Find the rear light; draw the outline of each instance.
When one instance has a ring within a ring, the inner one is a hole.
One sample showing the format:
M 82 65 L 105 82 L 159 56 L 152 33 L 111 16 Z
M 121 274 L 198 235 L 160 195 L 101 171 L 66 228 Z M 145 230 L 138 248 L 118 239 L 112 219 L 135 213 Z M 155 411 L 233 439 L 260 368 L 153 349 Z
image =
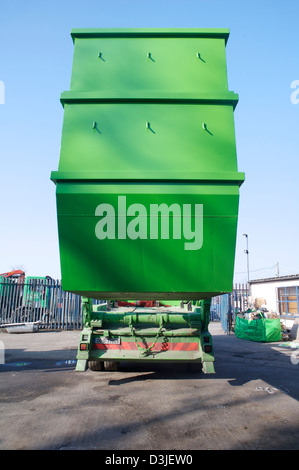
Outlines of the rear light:
M 207 353 L 211 353 L 212 351 L 212 346 L 210 345 L 204 345 L 204 352 Z
M 81 343 L 80 346 L 80 351 L 86 351 L 87 349 L 87 345 L 88 347 L 87 343 Z
M 204 343 L 209 343 L 210 341 L 210 337 L 208 336 L 204 336 Z

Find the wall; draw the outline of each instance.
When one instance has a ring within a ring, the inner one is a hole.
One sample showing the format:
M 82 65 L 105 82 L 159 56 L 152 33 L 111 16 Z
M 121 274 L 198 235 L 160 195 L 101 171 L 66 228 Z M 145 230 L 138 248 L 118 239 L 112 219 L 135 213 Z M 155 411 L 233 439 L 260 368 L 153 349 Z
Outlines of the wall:
M 286 281 L 281 280 L 271 282 L 267 282 L 255 283 L 250 285 L 250 295 L 253 297 L 257 297 L 266 299 L 266 305 L 269 310 L 278 311 L 277 296 L 277 287 L 286 287 L 299 286 L 299 279 L 294 279 L 292 280 L 284 280 Z

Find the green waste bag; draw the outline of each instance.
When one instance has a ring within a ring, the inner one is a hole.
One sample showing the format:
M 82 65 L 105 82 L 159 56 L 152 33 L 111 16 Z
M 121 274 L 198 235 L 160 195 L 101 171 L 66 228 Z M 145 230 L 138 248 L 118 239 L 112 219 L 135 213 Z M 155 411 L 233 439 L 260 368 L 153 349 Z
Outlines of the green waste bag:
M 268 319 L 264 318 L 253 320 L 248 320 L 240 317 L 236 317 L 235 326 L 235 335 L 240 338 L 253 341 L 266 342 L 270 342 L 281 341 L 281 328 L 280 319 Z

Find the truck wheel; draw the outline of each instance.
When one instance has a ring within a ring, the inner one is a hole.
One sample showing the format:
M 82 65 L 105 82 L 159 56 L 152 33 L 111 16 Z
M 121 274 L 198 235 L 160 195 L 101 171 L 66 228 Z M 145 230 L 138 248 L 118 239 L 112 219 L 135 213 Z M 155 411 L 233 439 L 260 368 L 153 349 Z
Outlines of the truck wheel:
M 117 371 L 119 368 L 119 362 L 113 361 L 104 361 L 104 367 L 106 371 Z
M 104 362 L 99 360 L 91 360 L 93 361 L 89 361 L 88 366 L 89 364 L 89 369 L 93 371 L 100 371 L 104 369 Z

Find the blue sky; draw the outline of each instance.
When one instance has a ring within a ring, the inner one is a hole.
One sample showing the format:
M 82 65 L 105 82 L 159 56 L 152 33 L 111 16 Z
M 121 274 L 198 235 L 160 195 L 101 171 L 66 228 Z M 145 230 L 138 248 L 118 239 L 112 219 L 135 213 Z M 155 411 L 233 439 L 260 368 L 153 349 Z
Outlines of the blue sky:
M 299 273 L 298 238 L 299 228 L 298 209 L 299 143 L 299 104 L 291 103 L 292 82 L 299 79 L 299 55 L 298 0 L 249 1 L 217 0 L 96 0 L 90 1 L 64 0 L 47 2 L 28 0 L 0 0 L 0 81 L 5 85 L 4 104 L 0 104 L 0 208 L 1 220 L 0 243 L 0 272 L 22 267 L 28 275 L 48 275 L 60 279 L 59 254 L 56 215 L 55 186 L 50 180 L 50 172 L 58 168 L 63 112 L 59 99 L 61 92 L 69 89 L 73 54 L 73 45 L 70 35 L 71 28 L 163 27 L 230 28 L 230 37 L 226 46 L 229 89 L 239 94 L 239 102 L 235 112 L 235 124 L 239 171 L 245 171 L 246 180 L 241 188 L 240 206 L 235 267 L 235 282 L 246 282 L 247 274 L 244 233 L 248 234 L 249 245 L 250 279 L 256 279 L 276 275 L 276 262 L 281 275 Z

